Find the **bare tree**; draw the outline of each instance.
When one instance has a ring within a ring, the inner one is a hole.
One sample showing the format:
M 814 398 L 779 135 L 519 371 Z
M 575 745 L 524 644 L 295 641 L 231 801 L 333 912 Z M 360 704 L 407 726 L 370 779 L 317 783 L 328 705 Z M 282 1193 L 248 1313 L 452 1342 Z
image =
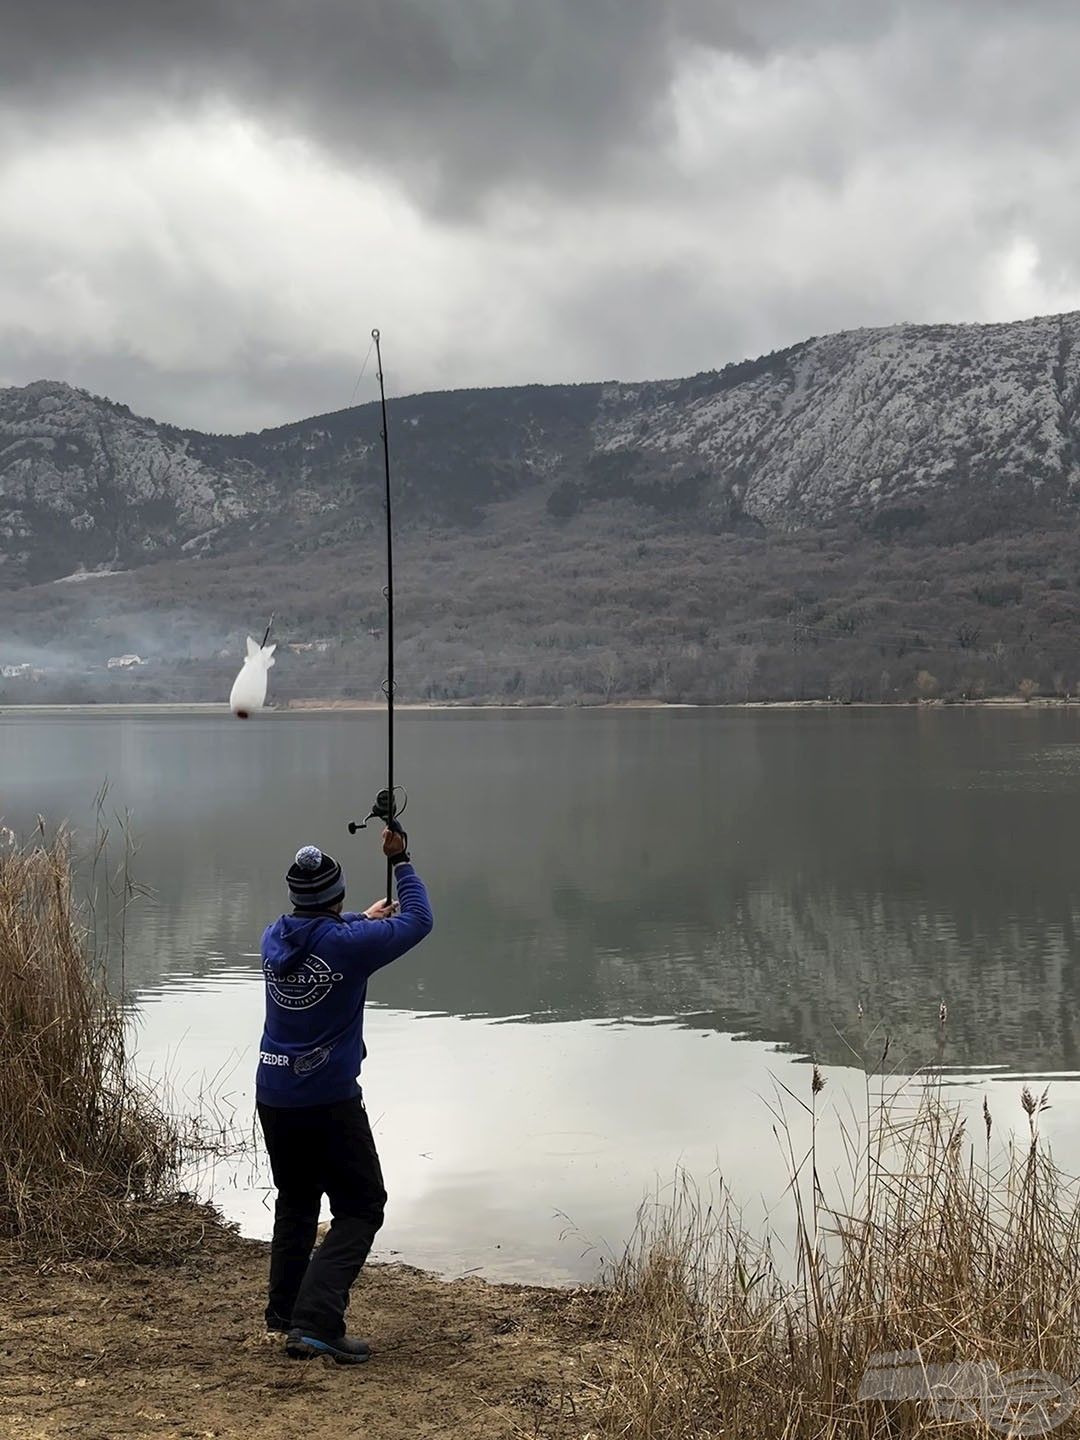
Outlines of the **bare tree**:
M 915 677 L 915 685 L 921 697 L 925 700 L 931 699 L 937 694 L 939 683 L 936 677 L 926 670 L 922 668 Z

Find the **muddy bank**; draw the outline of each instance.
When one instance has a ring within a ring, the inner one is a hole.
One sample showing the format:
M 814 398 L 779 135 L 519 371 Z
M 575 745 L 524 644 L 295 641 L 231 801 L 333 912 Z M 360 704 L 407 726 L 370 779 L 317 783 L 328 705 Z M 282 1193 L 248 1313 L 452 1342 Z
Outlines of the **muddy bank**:
M 331 1361 L 294 1362 L 284 1356 L 281 1337 L 269 1337 L 261 1326 L 267 1247 L 212 1227 L 179 1263 L 138 1266 L 102 1261 L 57 1266 L 42 1273 L 27 1265 L 0 1268 L 5 1320 L 0 1337 L 0 1434 L 7 1440 L 48 1440 L 69 1435 L 94 1440 L 251 1440 L 343 1440 L 358 1435 L 380 1440 L 520 1436 L 564 1440 L 589 1435 L 598 1364 L 612 1349 L 603 1332 L 603 1300 L 594 1292 L 491 1285 L 474 1278 L 447 1283 L 405 1266 L 370 1266 L 354 1289 L 349 1328 L 371 1339 L 375 1354 L 365 1367 L 336 1367 Z

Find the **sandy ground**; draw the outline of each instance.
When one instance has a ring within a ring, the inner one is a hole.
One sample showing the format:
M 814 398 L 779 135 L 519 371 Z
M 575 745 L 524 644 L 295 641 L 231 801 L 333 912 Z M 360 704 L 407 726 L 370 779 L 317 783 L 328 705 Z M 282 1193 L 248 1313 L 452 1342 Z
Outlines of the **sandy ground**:
M 490 1285 L 474 1278 L 447 1283 L 405 1266 L 369 1267 L 353 1292 L 349 1328 L 372 1340 L 373 1359 L 361 1367 L 338 1367 L 328 1360 L 292 1361 L 284 1355 L 282 1338 L 267 1336 L 262 1326 L 266 1246 L 222 1231 L 211 1234 L 179 1264 L 136 1266 L 104 1261 L 58 1266 L 42 1272 L 26 1266 L 0 1270 L 4 1318 L 0 1338 L 0 1435 L 5 1440 L 51 1440 L 72 1435 L 91 1440 L 241 1440 L 422 1440 L 426 1437 L 530 1437 L 534 1440 L 579 1440 L 594 1433 L 589 1418 L 599 1393 L 592 1382 L 612 1343 L 603 1337 L 602 1298 L 593 1292 Z

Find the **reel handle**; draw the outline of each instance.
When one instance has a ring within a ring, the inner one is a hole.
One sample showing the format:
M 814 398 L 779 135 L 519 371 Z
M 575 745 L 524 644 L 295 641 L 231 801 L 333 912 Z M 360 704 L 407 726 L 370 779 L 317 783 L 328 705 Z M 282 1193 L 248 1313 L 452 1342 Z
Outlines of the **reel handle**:
M 396 816 L 400 813 L 396 794 L 386 789 L 381 789 L 367 816 L 361 822 L 349 821 L 348 828 L 350 834 L 354 835 L 360 830 L 366 829 L 371 820 L 378 819 L 393 830 L 401 830 Z M 404 804 L 400 808 L 404 811 Z

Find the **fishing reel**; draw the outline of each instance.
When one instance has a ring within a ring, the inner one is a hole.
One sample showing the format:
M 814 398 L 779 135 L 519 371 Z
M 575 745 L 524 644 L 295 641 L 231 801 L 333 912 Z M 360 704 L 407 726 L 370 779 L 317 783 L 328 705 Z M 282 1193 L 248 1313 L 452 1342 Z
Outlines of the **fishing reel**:
M 397 820 L 407 807 L 408 797 L 403 787 L 395 786 L 393 790 L 384 789 L 380 790 L 367 816 L 360 822 L 349 822 L 348 831 L 352 835 L 366 828 L 371 820 L 378 820 L 393 830 L 400 830 Z M 399 794 L 404 798 L 400 804 L 398 800 Z

